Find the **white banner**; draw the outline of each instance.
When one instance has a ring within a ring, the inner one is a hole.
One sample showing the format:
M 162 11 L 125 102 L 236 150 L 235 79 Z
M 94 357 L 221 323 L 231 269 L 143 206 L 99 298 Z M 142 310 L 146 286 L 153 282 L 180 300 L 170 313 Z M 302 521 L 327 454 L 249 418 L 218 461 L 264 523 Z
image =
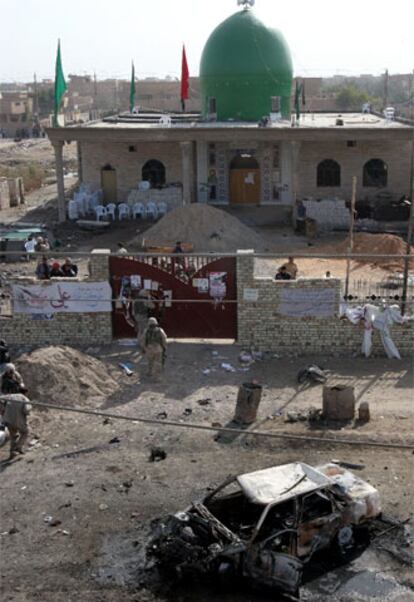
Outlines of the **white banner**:
M 316 317 L 320 318 L 333 316 L 338 312 L 337 290 L 332 288 L 306 288 L 302 289 L 285 287 L 280 293 L 280 301 L 277 313 L 281 315 L 300 318 L 307 317 Z
M 112 296 L 112 291 L 108 282 L 69 282 L 65 281 L 41 284 L 16 284 L 12 285 L 13 307 L 14 313 L 25 314 L 41 314 L 48 315 L 58 313 L 90 313 L 111 312 L 112 308 L 111 300 Z

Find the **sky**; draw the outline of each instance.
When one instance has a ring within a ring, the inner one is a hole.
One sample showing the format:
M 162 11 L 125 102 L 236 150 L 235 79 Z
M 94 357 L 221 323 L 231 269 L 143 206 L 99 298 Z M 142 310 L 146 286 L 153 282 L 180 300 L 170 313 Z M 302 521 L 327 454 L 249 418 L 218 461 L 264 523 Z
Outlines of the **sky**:
M 114 77 L 129 78 L 132 58 L 135 63 L 137 78 L 180 76 L 182 43 L 186 44 L 190 73 L 198 76 L 201 53 L 210 33 L 223 20 L 238 10 L 237 0 L 89 0 L 23 0 L 17 4 L 8 0 L 0 0 L 0 19 L 9 26 L 1 28 L 0 45 L 0 81 L 32 81 L 35 71 L 39 80 L 53 76 L 57 39 L 61 39 L 64 73 L 97 74 L 98 79 Z M 292 53 L 295 76 L 328 76 L 336 74 L 355 75 L 362 73 L 381 74 L 387 67 L 391 73 L 408 73 L 414 69 L 414 2 L 410 0 L 378 0 L 374 3 L 366 0 L 294 0 L 256 0 L 255 14 L 269 26 L 283 31 Z

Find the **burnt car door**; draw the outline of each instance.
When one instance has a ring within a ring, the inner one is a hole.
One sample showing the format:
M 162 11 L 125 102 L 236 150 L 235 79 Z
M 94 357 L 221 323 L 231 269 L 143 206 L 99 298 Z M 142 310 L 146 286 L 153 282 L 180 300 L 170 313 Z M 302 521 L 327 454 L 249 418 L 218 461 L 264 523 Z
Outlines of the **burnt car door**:
M 297 534 L 296 530 L 288 530 L 275 533 L 267 539 L 263 541 L 254 543 L 245 553 L 243 564 L 243 575 L 257 584 L 273 588 L 276 588 L 294 595 L 297 595 L 302 580 L 303 564 L 296 556 L 289 552 L 296 547 L 296 542 Z
M 302 579 L 303 563 L 297 557 L 297 530 L 298 508 L 295 500 L 290 500 L 286 503 L 270 505 L 266 507 L 258 523 L 244 555 L 243 566 L 243 575 L 257 583 L 269 587 L 276 588 L 294 595 L 297 595 Z
M 297 552 L 299 557 L 308 559 L 317 551 L 329 547 L 334 540 L 343 523 L 344 519 L 343 513 L 335 502 L 331 492 L 324 490 L 318 490 L 302 497 L 298 500 L 300 507 L 300 518 L 298 526 L 298 547 Z

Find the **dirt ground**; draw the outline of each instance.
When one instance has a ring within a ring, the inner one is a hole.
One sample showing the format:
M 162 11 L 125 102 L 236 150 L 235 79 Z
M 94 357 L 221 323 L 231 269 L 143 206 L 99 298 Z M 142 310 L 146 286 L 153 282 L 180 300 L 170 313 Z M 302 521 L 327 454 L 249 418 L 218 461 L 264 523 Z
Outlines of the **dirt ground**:
M 166 371 L 160 384 L 150 382 L 144 375 L 145 362 L 137 348 L 118 344 L 108 347 L 83 350 L 107 363 L 109 373 L 123 385 L 120 392 L 99 400 L 85 397 L 81 406 L 127 416 L 179 421 L 183 424 L 228 425 L 233 416 L 239 384 L 255 378 L 265 386 L 255 429 L 320 437 L 318 443 L 259 438 L 248 433 L 237 436 L 155 425 L 150 427 L 134 422 L 33 409 L 31 420 L 31 449 L 21 460 L 1 465 L 0 532 L 0 566 L 2 600 L 9 602 L 116 602 L 207 601 L 244 602 L 265 600 L 261 594 L 248 592 L 220 593 L 213 585 L 184 587 L 156 593 L 140 586 L 142 579 L 142 551 L 146 542 L 146 530 L 152 519 L 181 509 L 230 474 L 250 471 L 276 464 L 301 460 L 317 466 L 334 458 L 367 466 L 359 474 L 380 490 L 384 511 L 401 519 L 412 518 L 414 451 L 365 447 L 367 441 L 382 441 L 414 445 L 413 368 L 411 360 L 314 358 L 329 371 L 329 383 L 353 384 L 358 401 L 370 402 L 372 421 L 364 426 L 353 424 L 340 428 L 311 427 L 307 423 L 285 424 L 285 412 L 321 405 L 321 385 L 302 390 L 296 384 L 296 374 L 303 365 L 301 358 L 271 359 L 256 363 L 245 373 L 238 361 L 239 348 L 235 345 L 197 341 L 170 344 Z M 349 566 L 314 579 L 304 586 L 301 599 L 312 601 L 391 600 L 414 601 L 414 581 L 411 567 L 405 566 L 378 547 L 372 547 Z M 161 447 L 167 454 L 166 460 L 153 464 L 149 459 L 151 446 Z M 326 436 L 354 439 L 361 445 L 327 444 L 322 441 Z M 120 361 L 132 363 L 134 374 L 128 378 L 117 365 Z M 222 361 L 232 364 L 237 371 L 229 374 L 221 368 Z M 48 516 L 62 522 L 54 528 L 47 523 Z M 0 460 L 6 460 L 8 449 L 1 448 Z M 102 445 L 99 450 L 81 453 L 85 449 Z M 64 455 L 79 450 L 78 455 Z M 108 444 L 116 437 L 119 442 Z

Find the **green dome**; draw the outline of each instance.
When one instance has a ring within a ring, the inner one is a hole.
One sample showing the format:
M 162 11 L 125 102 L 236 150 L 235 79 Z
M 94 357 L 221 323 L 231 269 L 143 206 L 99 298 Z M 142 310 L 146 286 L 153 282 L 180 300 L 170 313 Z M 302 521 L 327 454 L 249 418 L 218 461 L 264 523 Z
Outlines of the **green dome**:
M 291 55 L 287 44 L 283 36 L 279 31 L 266 27 L 260 20 L 256 18 L 251 10 L 244 10 L 231 16 L 217 27 L 210 36 L 206 44 L 201 58 L 200 79 L 204 116 L 208 115 L 208 97 L 216 98 L 217 120 L 222 121 L 232 119 L 240 121 L 256 121 L 272 111 L 271 97 L 281 97 L 281 110 L 284 117 L 290 116 L 290 103 L 293 72 Z

